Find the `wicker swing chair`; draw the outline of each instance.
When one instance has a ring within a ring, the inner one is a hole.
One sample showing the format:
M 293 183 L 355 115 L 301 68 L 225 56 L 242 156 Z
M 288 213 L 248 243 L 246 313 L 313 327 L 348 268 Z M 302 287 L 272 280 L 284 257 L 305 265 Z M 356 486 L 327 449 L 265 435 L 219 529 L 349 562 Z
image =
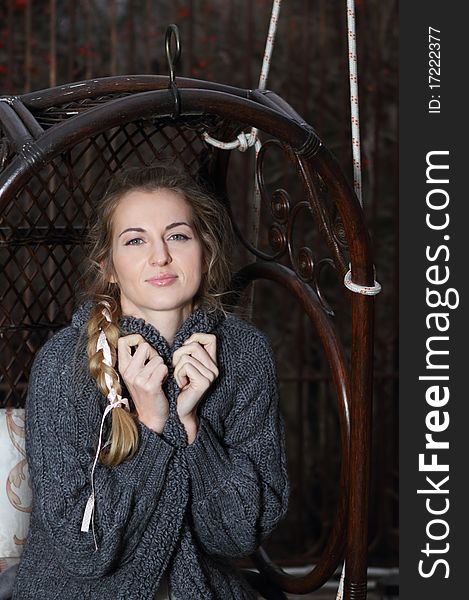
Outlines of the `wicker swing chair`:
M 293 576 L 274 566 L 262 548 L 252 558 L 260 573 L 249 575 L 265 598 L 285 598 L 284 592 L 298 594 L 315 591 L 330 579 L 345 557 L 346 567 L 344 594 L 346 599 L 366 599 L 367 520 L 369 484 L 373 319 L 373 298 L 361 292 L 374 284 L 373 261 L 361 206 L 335 160 L 314 131 L 287 103 L 271 91 L 246 90 L 194 79 L 175 78 L 170 56 L 171 81 L 165 76 L 125 76 L 96 79 L 12 97 L 0 97 L 0 251 L 2 292 L 0 306 L 0 406 L 7 410 L 24 406 L 29 371 L 34 354 L 51 333 L 68 323 L 73 306 L 74 285 L 83 253 L 82 241 L 92 201 L 100 196 L 103 180 L 125 164 L 146 164 L 161 157 L 171 157 L 214 191 L 230 212 L 238 239 L 255 260 L 238 270 L 231 283 L 236 297 L 254 280 L 269 280 L 292 294 L 312 323 L 324 351 L 335 388 L 341 436 L 341 468 L 339 498 L 334 521 L 319 563 L 305 576 Z M 203 133 L 227 142 L 253 126 L 267 138 L 260 151 L 256 172 L 262 199 L 270 203 L 274 221 L 266 235 L 273 253 L 263 252 L 252 244 L 232 215 L 227 175 L 231 153 L 206 144 Z M 351 354 L 349 362 L 331 319 L 331 311 L 320 292 L 319 275 L 325 262 L 333 267 L 342 292 L 351 309 Z M 264 177 L 264 157 L 273 145 L 296 170 L 301 194 L 293 204 L 285 190 L 277 190 L 268 198 Z M 296 217 L 303 210 L 313 217 L 329 256 L 320 260 L 311 248 L 303 247 L 295 257 L 291 247 Z M 358 287 L 354 293 L 342 284 L 346 273 Z

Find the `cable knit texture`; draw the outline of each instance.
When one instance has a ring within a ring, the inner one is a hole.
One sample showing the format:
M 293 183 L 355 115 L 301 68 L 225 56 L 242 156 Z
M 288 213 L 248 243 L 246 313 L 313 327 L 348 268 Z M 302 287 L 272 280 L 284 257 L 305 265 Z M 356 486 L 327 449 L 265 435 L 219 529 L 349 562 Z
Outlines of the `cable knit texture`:
M 138 333 L 156 349 L 170 369 L 163 387 L 171 410 L 161 436 L 139 423 L 139 446 L 135 456 L 112 468 L 98 463 L 94 475 L 96 498 L 94 524 L 99 549 L 95 551 L 92 531 L 81 532 L 82 516 L 91 490 L 90 477 L 101 417 L 107 402 L 88 372 L 86 352 L 86 325 L 92 303 L 86 302 L 75 311 L 71 325 L 56 333 L 36 355 L 30 377 L 26 408 L 26 451 L 33 484 L 33 503 L 30 528 L 14 586 L 13 600 L 152 600 L 164 573 L 168 575 L 171 598 L 178 600 L 251 600 L 257 596 L 230 559 L 251 554 L 286 514 L 289 492 L 284 442 L 284 427 L 278 404 L 278 382 L 274 355 L 267 337 L 251 323 L 219 311 L 208 313 L 202 305 L 185 320 L 170 345 L 154 326 L 132 316 L 123 316 L 119 322 L 122 335 Z M 217 338 L 217 359 L 219 374 L 201 401 L 198 411 L 200 424 L 195 440 L 190 444 L 176 411 L 179 389 L 173 375 L 172 354 L 194 332 L 213 333 Z M 106 439 L 111 421 L 108 417 L 104 433 Z

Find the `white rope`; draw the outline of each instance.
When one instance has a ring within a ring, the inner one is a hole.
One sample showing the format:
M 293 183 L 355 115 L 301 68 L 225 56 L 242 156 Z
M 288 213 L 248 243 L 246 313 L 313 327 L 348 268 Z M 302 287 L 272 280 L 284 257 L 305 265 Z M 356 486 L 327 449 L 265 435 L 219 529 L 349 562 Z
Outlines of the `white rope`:
M 242 152 L 255 145 L 255 165 L 257 165 L 258 155 L 262 144 L 258 137 L 258 129 L 254 127 L 247 133 L 243 132 L 238 135 L 236 140 L 229 142 L 223 142 L 211 137 L 206 131 L 202 134 L 205 141 L 210 144 L 220 149 L 227 150 L 232 150 L 237 149 Z M 271 60 L 277 28 L 279 13 L 281 4 L 281 0 L 273 0 L 272 11 L 261 70 L 258 86 L 258 90 L 265 90 L 270 67 Z M 252 226 L 252 236 L 253 244 L 256 248 L 258 244 L 260 212 L 260 189 L 255 175 L 255 191 L 249 214 L 253 215 Z M 251 296 L 247 311 L 252 312 L 254 292 L 254 283 L 251 288 Z
M 343 600 L 344 594 L 343 590 L 344 586 L 345 574 L 345 560 L 344 562 L 339 583 L 338 592 L 337 590 L 336 600 Z
M 358 77 L 356 45 L 355 7 L 354 0 L 347 0 L 347 15 L 348 37 L 349 61 L 350 93 L 351 117 L 352 149 L 354 189 L 361 206 L 363 207 L 362 190 L 361 165 L 361 155 L 358 94 Z M 381 285 L 374 279 L 374 286 L 364 286 L 354 283 L 351 278 L 351 270 L 349 264 L 349 269 L 344 278 L 344 285 L 353 292 L 368 295 L 377 295 L 381 290 Z
M 349 263 L 349 268 L 348 272 L 344 275 L 344 284 L 347 288 L 353 292 L 358 293 L 365 295 L 377 295 L 382 289 L 380 284 L 374 279 L 374 286 L 366 286 L 354 283 L 351 278 L 351 267 Z
M 356 50 L 356 37 L 354 0 L 347 0 L 347 14 L 348 36 L 350 90 L 351 118 L 352 148 L 353 168 L 354 188 L 361 205 L 363 206 L 362 195 L 361 168 L 360 139 L 359 116 L 358 89 L 357 57 Z
M 247 134 L 243 132 L 238 135 L 236 140 L 231 142 L 222 142 L 213 138 L 206 132 L 203 133 L 203 136 L 206 141 L 212 145 L 218 148 L 226 150 L 231 150 L 238 149 L 242 152 L 246 151 L 247 149 L 255 144 L 257 137 L 257 131 L 254 128 L 251 132 Z M 256 131 L 256 133 L 253 135 L 252 131 Z
M 279 12 L 282 0 L 274 0 L 272 10 L 269 28 L 267 36 L 266 44 L 258 87 L 259 90 L 265 90 L 270 67 L 271 59 L 277 28 Z M 205 141 L 218 148 L 228 150 L 238 149 L 243 152 L 255 145 L 258 138 L 258 129 L 252 128 L 249 133 L 242 133 L 238 135 L 237 140 L 230 142 L 222 142 L 213 138 L 206 132 L 202 133 Z
M 272 53 L 275 39 L 279 13 L 281 4 L 281 0 L 274 0 L 272 10 L 270 23 L 266 42 L 266 46 L 264 56 L 258 87 L 261 90 L 265 90 L 269 71 Z

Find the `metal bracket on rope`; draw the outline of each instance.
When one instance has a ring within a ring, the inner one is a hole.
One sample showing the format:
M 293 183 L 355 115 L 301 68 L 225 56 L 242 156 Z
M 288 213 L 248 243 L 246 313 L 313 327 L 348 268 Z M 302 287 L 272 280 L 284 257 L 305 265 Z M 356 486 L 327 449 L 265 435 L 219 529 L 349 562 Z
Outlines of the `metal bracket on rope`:
M 174 101 L 174 109 L 172 115 L 173 118 L 178 117 L 181 112 L 181 102 L 179 90 L 175 81 L 175 67 L 179 61 L 181 53 L 181 44 L 179 30 L 178 26 L 175 24 L 170 24 L 167 28 L 165 38 L 165 52 L 170 74 L 169 75 L 170 79 L 168 89 L 170 89 L 172 93 Z M 174 57 L 171 53 L 171 40 L 174 35 L 176 47 Z
M 382 286 L 374 279 L 374 286 L 365 286 L 358 284 L 354 283 L 351 278 L 351 266 L 349 263 L 349 268 L 348 272 L 344 275 L 344 285 L 352 292 L 361 294 L 366 295 L 376 295 L 381 292 Z M 376 271 L 373 265 L 374 275 L 376 277 Z

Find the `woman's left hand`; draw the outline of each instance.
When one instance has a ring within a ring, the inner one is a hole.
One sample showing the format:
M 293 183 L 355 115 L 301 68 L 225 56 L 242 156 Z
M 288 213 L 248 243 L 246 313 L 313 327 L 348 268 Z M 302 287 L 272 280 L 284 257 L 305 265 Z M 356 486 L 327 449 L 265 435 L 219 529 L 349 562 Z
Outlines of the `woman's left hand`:
M 183 422 L 189 418 L 196 418 L 196 409 L 204 394 L 218 376 L 219 372 L 217 367 L 216 348 L 216 335 L 204 333 L 193 333 L 173 355 L 174 377 L 181 390 L 177 399 L 177 409 L 179 417 Z

